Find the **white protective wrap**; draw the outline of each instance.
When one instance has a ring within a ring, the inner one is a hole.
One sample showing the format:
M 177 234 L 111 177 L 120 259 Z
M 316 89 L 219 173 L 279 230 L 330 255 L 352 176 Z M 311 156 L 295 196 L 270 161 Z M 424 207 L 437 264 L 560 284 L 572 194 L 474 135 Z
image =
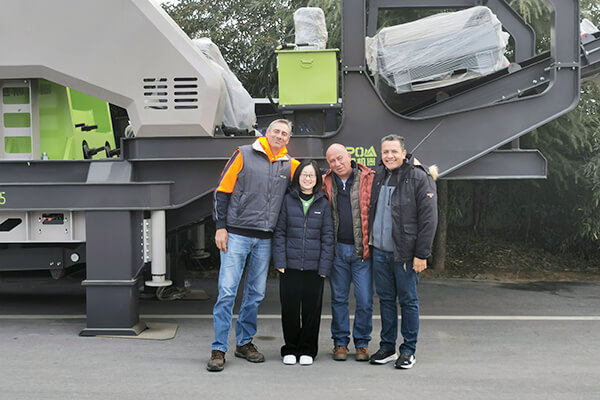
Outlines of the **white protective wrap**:
M 321 49 L 325 49 L 327 44 L 328 36 L 324 13 L 322 9 L 318 7 L 303 7 L 296 10 L 293 15 L 295 28 L 295 44 L 300 45 L 307 45 Z
M 416 90 L 422 90 L 449 85 L 461 81 L 489 74 L 506 67 L 510 63 L 503 55 L 510 34 L 502 31 L 501 23 L 488 7 L 478 6 L 456 12 L 436 14 L 428 17 L 403 24 L 384 28 L 372 38 L 366 37 L 366 53 L 367 63 L 372 74 L 380 77 L 398 93 Z
M 229 68 L 222 55 L 218 47 L 208 38 L 193 39 L 193 41 L 200 50 L 211 62 L 214 68 L 220 73 L 223 80 L 225 82 L 226 90 L 222 91 L 221 100 L 225 105 L 225 109 L 223 119 L 223 125 L 230 127 L 252 130 L 256 122 L 256 116 L 254 106 L 254 102 L 252 98 L 235 75 Z
M 589 19 L 585 18 L 581 21 L 580 26 L 580 35 L 591 34 L 595 33 L 599 31 L 595 24 L 592 23 Z

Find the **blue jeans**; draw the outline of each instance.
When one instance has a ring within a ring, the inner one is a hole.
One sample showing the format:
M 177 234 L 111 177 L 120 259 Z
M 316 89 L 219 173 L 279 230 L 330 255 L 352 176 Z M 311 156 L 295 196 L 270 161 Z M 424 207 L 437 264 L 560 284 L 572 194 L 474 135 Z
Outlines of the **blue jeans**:
M 373 267 L 376 292 L 380 300 L 380 310 L 382 326 L 380 348 L 394 351 L 398 334 L 398 316 L 396 298 L 401 307 L 401 333 L 404 340 L 399 349 L 400 353 L 415 354 L 419 326 L 419 306 L 417 293 L 418 275 L 413 269 L 413 262 L 395 262 L 393 253 L 373 248 Z
M 236 325 L 236 344 L 241 346 L 250 342 L 257 330 L 257 318 L 258 308 L 265 295 L 266 281 L 271 252 L 271 239 L 260 239 L 229 233 L 226 253 L 220 251 L 221 261 L 218 284 L 219 295 L 213 310 L 215 336 L 215 340 L 212 344 L 212 349 L 226 352 L 228 348 L 229 337 L 235 300 L 239 284 L 246 264 L 246 260 L 249 256 L 244 283 L 243 297 Z
M 363 260 L 359 257 L 353 256 L 354 245 L 338 243 L 332 269 L 329 278 L 331 289 L 332 322 L 331 327 L 332 337 L 335 346 L 348 346 L 350 339 L 349 304 L 350 283 L 354 283 L 354 293 L 356 305 L 353 333 L 355 347 L 367 347 L 371 339 L 372 323 L 372 313 L 373 283 L 371 265 L 371 260 Z

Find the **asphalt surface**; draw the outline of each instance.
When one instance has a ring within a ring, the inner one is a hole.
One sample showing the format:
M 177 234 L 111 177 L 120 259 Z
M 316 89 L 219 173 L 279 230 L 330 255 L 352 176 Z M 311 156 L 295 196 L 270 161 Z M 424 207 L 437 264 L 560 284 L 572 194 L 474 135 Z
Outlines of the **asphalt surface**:
M 254 341 L 267 358 L 265 363 L 253 364 L 233 356 L 232 349 L 227 354 L 225 371 L 211 374 L 205 370 L 213 337 L 211 308 L 216 297 L 216 279 L 190 281 L 193 289 L 205 291 L 210 299 L 162 302 L 154 299 L 141 299 L 142 320 L 177 323 L 178 329 L 175 339 L 161 341 L 77 336 L 85 325 L 85 289 L 80 286 L 81 276 L 75 275 L 54 281 L 44 274 L 20 274 L 0 273 L 0 399 L 188 399 L 205 398 L 246 399 L 282 398 L 287 400 L 312 398 L 351 399 L 366 398 L 475 399 L 600 399 L 600 282 L 554 282 L 510 283 L 458 280 L 423 279 L 420 284 L 421 322 L 416 365 L 412 370 L 397 370 L 390 364 L 379 366 L 354 361 L 352 355 L 345 363 L 331 360 L 329 291 L 327 283 L 320 338 L 320 353 L 312 366 L 283 366 L 278 350 L 282 344 L 277 281 L 269 279 L 266 298 L 260 308 L 259 329 Z M 380 323 L 376 297 L 371 352 L 377 351 Z M 229 347 L 235 345 L 233 331 Z

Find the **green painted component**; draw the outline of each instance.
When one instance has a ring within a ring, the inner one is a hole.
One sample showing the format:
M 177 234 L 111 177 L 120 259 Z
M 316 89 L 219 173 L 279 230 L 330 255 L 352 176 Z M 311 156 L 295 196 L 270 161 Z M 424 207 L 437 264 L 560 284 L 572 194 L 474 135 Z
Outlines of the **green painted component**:
M 278 59 L 279 105 L 322 104 L 334 104 L 338 102 L 337 87 L 338 80 L 337 75 L 338 68 L 336 58 L 337 49 L 326 49 L 322 50 L 287 50 L 277 51 Z
M 24 137 L 5 137 L 5 153 L 31 153 L 32 149 L 31 137 L 26 136 Z
M 98 132 L 112 132 L 113 129 L 110 114 L 109 106 L 107 102 L 103 101 L 82 93 L 73 89 L 67 89 L 70 96 L 70 100 L 73 120 L 74 124 L 82 123 L 98 125 Z
M 3 104 L 11 105 L 18 104 L 29 104 L 30 100 L 29 87 L 7 87 L 3 88 L 2 97 Z
M 31 127 L 31 117 L 30 113 L 4 113 L 4 119 L 3 123 L 5 128 L 27 128 Z
M 109 106 L 107 102 L 100 100 L 77 91 L 46 80 L 38 80 L 38 95 L 40 130 L 40 151 L 47 154 L 50 160 L 66 160 L 83 159 L 82 144 L 85 139 L 90 148 L 103 147 L 107 141 L 114 150 L 115 144 Z M 74 127 L 80 124 L 87 126 L 98 125 L 97 129 L 85 131 L 80 127 Z M 95 155 L 94 159 L 106 158 L 106 153 L 102 151 Z

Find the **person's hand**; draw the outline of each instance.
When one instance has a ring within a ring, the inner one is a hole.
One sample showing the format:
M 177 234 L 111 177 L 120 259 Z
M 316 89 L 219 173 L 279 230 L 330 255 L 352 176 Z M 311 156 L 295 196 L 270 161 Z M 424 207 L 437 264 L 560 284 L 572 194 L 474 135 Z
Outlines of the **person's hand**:
M 413 263 L 413 270 L 417 273 L 419 273 L 423 271 L 427 268 L 427 261 L 426 259 L 422 259 L 415 257 L 414 256 Z
M 326 275 L 320 275 L 321 278 L 326 278 Z
M 215 237 L 215 243 L 218 249 L 226 254 L 227 251 L 228 233 L 226 229 L 227 228 L 221 228 L 216 230 Z
M 283 268 L 277 268 L 277 272 L 278 271 L 283 274 L 284 272 L 285 274 L 285 269 Z

